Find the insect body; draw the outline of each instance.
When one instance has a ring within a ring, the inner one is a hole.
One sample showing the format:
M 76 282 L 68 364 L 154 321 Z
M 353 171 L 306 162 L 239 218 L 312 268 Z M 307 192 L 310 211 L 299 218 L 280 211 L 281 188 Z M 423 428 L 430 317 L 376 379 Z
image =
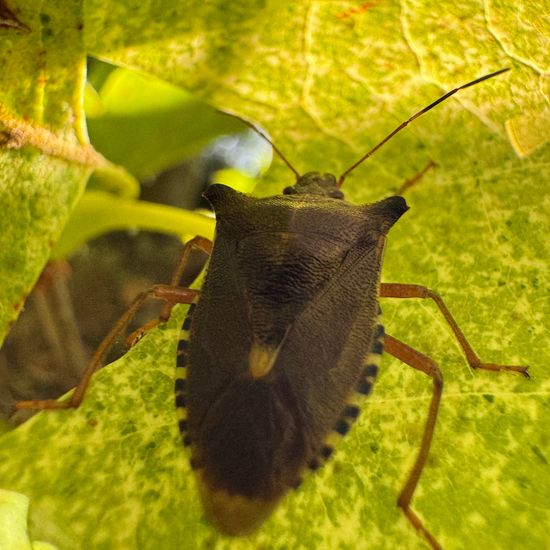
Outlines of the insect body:
M 382 353 L 382 327 L 378 323 L 377 295 L 384 242 L 388 230 L 408 208 L 403 197 L 391 197 L 375 204 L 356 206 L 330 196 L 338 191 L 335 176 L 309 173 L 299 179 L 292 194 L 263 199 L 248 197 L 219 184 L 209 188 L 206 195 L 217 213 L 217 233 L 207 276 L 196 308 L 186 322 L 192 327 L 188 350 L 179 360 L 180 379 L 186 378 L 187 435 L 200 482 L 205 505 L 215 523 L 225 532 L 239 535 L 254 528 L 289 489 L 298 486 L 303 470 L 328 456 L 333 449 L 326 443 L 331 430 L 344 434 L 359 411 L 352 404 L 354 391 L 368 393 L 377 369 L 368 360 L 371 353 Z
M 452 328 L 472 367 L 493 370 L 511 370 L 527 375 L 527 368 L 481 363 L 437 293 L 417 285 L 379 284 L 385 234 L 408 208 L 404 199 L 396 195 L 374 204 L 355 206 L 346 202 L 340 189 L 346 175 L 410 122 L 457 91 L 503 72 L 499 71 L 452 90 L 405 121 L 337 179 L 333 175 L 310 172 L 301 176 L 274 146 L 275 151 L 297 175 L 296 185 L 286 188 L 283 195 L 262 199 L 248 197 L 219 184 L 209 188 L 205 194 L 216 212 L 217 227 L 215 243 L 200 300 L 191 307 L 183 327 L 178 362 L 176 401 L 184 443 L 190 446 L 202 499 L 208 517 L 223 532 L 234 535 L 245 534 L 258 527 L 288 490 L 299 485 L 304 469 L 315 469 L 332 454 L 331 433 L 346 434 L 359 412 L 356 395 L 370 393 L 384 345 L 390 353 L 433 378 L 433 394 L 419 455 L 397 502 L 408 518 L 434 548 L 441 546 L 409 506 L 424 466 L 433 434 L 444 382 L 434 361 L 385 333 L 380 321 L 379 296 L 433 298 Z
M 245 196 L 223 185 L 213 185 L 204 193 L 216 212 L 217 225 L 215 245 L 199 236 L 188 243 L 170 285 L 156 285 L 138 296 L 98 348 L 69 401 L 20 401 L 18 408 L 62 409 L 80 405 L 93 372 L 99 368 L 108 350 L 146 298 L 153 296 L 168 303 L 159 320 L 166 320 L 174 303 L 190 304 L 178 348 L 176 387 L 176 405 L 184 443 L 191 448 L 191 459 L 207 515 L 221 531 L 234 535 L 249 533 L 260 525 L 288 490 L 298 486 L 305 470 L 318 468 L 332 453 L 331 436 L 346 434 L 359 412 L 360 397 L 368 394 L 377 375 L 379 360 L 383 350 L 429 376 L 434 386 L 419 453 L 397 501 L 408 519 L 435 550 L 441 546 L 409 506 L 428 456 L 442 394 L 443 378 L 434 361 L 384 332 L 380 320 L 379 297 L 432 299 L 453 331 L 471 367 L 495 371 L 508 370 L 528 376 L 527 367 L 481 363 L 439 295 L 425 286 L 379 282 L 385 237 L 392 226 L 408 208 L 403 197 L 394 196 L 373 204 L 358 206 L 345 202 L 340 187 L 349 173 L 410 122 L 461 89 L 500 74 L 505 68 L 453 89 L 405 121 L 339 177 L 310 171 L 301 177 L 274 145 L 274 150 L 296 175 L 296 182 L 279 196 L 259 199 Z M 212 253 L 202 291 L 177 286 L 193 247 Z M 423 173 L 435 163 L 429 162 Z

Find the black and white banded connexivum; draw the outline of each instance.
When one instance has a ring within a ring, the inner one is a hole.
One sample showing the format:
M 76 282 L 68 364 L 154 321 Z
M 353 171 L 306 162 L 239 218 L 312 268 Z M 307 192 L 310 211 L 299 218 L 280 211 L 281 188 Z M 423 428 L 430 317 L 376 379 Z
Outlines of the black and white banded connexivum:
M 383 350 L 433 378 L 433 392 L 418 456 L 396 501 L 409 520 L 434 549 L 442 547 L 410 506 L 430 449 L 443 387 L 442 375 L 434 361 L 386 333 L 380 321 L 379 297 L 433 299 L 454 333 L 471 367 L 495 371 L 508 370 L 528 376 L 527 367 L 481 363 L 439 295 L 421 285 L 379 282 L 386 234 L 408 207 L 402 196 L 393 196 L 373 204 L 353 205 L 345 201 L 341 188 L 346 176 L 406 125 L 458 91 L 502 73 L 502 69 L 454 89 L 410 117 L 336 179 L 332 174 L 310 172 L 301 176 L 273 144 L 275 151 L 296 176 L 296 182 L 276 197 L 252 198 L 223 185 L 211 185 L 204 194 L 216 211 L 216 235 L 214 244 L 199 236 L 188 242 L 170 285 L 157 285 L 139 295 L 103 341 L 87 368 L 82 380 L 68 401 L 20 401 L 18 408 L 58 409 L 79 406 L 94 371 L 100 367 L 106 353 L 146 298 L 155 297 L 167 302 L 159 321 L 166 320 L 174 303 L 191 304 L 183 325 L 177 353 L 176 406 L 184 444 L 189 448 L 207 518 L 222 532 L 232 535 L 247 534 L 260 526 L 288 491 L 298 486 L 306 470 L 316 470 L 332 455 L 337 438 L 346 434 L 359 414 L 362 400 L 371 392 Z M 177 286 L 192 251 L 196 248 L 210 255 L 204 285 L 200 291 Z M 262 132 L 243 120 L 268 141 Z M 418 177 L 433 165 L 431 161 Z

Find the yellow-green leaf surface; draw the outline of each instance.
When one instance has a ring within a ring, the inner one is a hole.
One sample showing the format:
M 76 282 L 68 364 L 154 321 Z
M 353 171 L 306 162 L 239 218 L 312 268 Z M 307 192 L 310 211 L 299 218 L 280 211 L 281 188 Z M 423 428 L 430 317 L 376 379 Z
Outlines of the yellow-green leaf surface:
M 3 214 L 0 228 L 0 339 L 5 333 L 8 323 L 13 321 L 43 267 L 69 213 L 83 189 L 91 168 L 102 160 L 87 148 L 83 128 L 81 102 L 85 62 L 82 40 L 81 15 L 77 2 L 48 3 L 47 9 L 41 10 L 39 3 L 29 1 L 12 4 L 13 12 L 25 27 L 0 26 L 0 210 Z
M 260 122 L 300 171 L 314 169 L 339 173 L 410 115 L 452 87 L 498 68 L 511 67 L 511 72 L 463 92 L 418 120 L 349 177 L 344 187 L 350 200 L 365 203 L 389 194 L 432 159 L 439 165 L 406 194 L 411 209 L 390 233 L 382 279 L 424 284 L 440 292 L 483 360 L 530 365 L 531 381 L 512 375 L 470 371 L 434 304 L 382 302 L 387 331 L 433 357 L 441 365 L 446 385 L 432 452 L 412 505 L 445 548 L 546 549 L 550 483 L 548 356 L 546 330 L 550 313 L 548 259 L 550 153 L 546 144 L 520 159 L 506 135 L 505 123 L 520 116 L 537 117 L 547 109 L 548 30 L 537 2 L 467 2 L 434 6 L 433 2 L 166 2 L 85 2 L 83 12 L 85 48 L 103 59 L 141 68 L 213 102 L 217 106 Z M 31 496 L 31 535 L 68 549 L 289 548 L 427 548 L 394 504 L 417 452 L 430 396 L 431 382 L 423 375 L 386 356 L 377 385 L 352 433 L 344 439 L 332 463 L 286 499 L 257 534 L 237 541 L 222 537 L 205 522 L 184 448 L 179 443 L 172 394 L 177 328 L 184 312 L 180 309 L 168 325 L 151 333 L 120 361 L 95 376 L 89 396 L 78 411 L 43 413 L 0 439 L 0 486 Z M 278 192 L 293 176 L 277 162 L 257 190 L 263 194 Z
M 31 541 L 28 536 L 27 519 L 29 504 L 29 499 L 24 495 L 11 491 L 0 489 L 0 542 L 3 550 L 57 550 L 53 545 L 39 541 Z

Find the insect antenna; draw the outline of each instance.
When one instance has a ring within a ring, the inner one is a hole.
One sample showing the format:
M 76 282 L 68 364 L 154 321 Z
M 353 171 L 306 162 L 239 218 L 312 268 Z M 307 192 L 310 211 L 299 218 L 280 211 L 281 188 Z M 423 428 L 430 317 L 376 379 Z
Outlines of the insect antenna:
M 270 144 L 274 151 L 295 175 L 297 180 L 301 177 L 300 173 L 295 169 L 282 153 L 263 131 L 258 128 L 253 124 L 245 119 L 237 115 L 218 110 L 219 113 L 228 116 L 230 116 L 238 120 L 247 126 L 251 129 L 266 141 Z
M 337 186 L 339 189 L 342 185 L 346 176 L 364 161 L 368 158 L 384 144 L 389 140 L 397 133 L 404 128 L 411 122 L 434 107 L 459 91 L 466 88 L 477 84 L 483 81 L 501 74 L 510 70 L 510 68 L 505 68 L 481 77 L 458 87 L 457 87 L 443 95 L 433 102 L 413 115 L 408 119 L 402 123 L 396 128 L 374 147 L 370 150 L 350 167 L 346 171 L 341 174 L 338 180 Z

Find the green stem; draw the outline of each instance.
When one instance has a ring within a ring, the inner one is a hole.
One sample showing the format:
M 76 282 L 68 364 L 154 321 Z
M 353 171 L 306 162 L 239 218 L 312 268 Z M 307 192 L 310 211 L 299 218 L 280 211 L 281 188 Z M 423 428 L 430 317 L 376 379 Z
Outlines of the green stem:
M 88 191 L 83 196 L 74 211 L 52 251 L 51 259 L 64 258 L 84 243 L 105 233 L 117 230 L 147 230 L 176 235 L 180 237 L 185 234 L 198 235 L 213 239 L 215 224 L 214 220 L 204 215 L 169 206 L 137 200 L 118 197 L 99 191 Z

